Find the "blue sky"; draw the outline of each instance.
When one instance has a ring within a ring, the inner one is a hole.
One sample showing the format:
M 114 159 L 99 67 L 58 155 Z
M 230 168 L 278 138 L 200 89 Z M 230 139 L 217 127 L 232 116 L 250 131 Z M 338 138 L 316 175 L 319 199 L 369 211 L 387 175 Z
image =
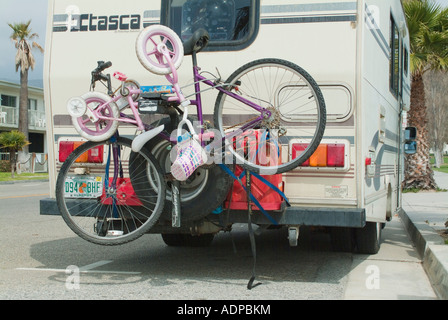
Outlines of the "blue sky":
M 31 27 L 34 33 L 38 33 L 40 37 L 34 41 L 44 47 L 45 42 L 47 9 L 48 0 L 0 0 L 0 80 L 5 80 L 15 82 L 19 82 L 19 73 L 15 72 L 14 60 L 16 50 L 13 44 L 9 38 L 12 30 L 6 23 L 14 23 L 25 22 L 31 19 Z M 36 80 L 41 80 L 43 71 L 43 55 L 38 50 L 34 50 L 34 55 L 36 59 L 36 67 L 34 71 L 30 71 L 29 76 L 30 85 L 36 84 Z M 445 7 L 448 7 L 448 0 L 436 0 L 436 2 Z
M 15 73 L 15 56 L 16 50 L 13 43 L 10 39 L 13 30 L 8 26 L 8 23 L 13 23 L 26 22 L 31 19 L 32 21 L 30 26 L 33 32 L 39 34 L 39 37 L 34 40 L 44 47 L 45 42 L 46 28 L 47 6 L 48 0 L 0 0 L 0 80 L 3 80 L 19 82 L 19 73 Z M 43 67 L 43 54 L 38 50 L 34 50 L 33 53 L 36 60 L 36 67 L 33 72 L 30 70 L 29 74 L 30 86 L 37 80 L 42 79 Z

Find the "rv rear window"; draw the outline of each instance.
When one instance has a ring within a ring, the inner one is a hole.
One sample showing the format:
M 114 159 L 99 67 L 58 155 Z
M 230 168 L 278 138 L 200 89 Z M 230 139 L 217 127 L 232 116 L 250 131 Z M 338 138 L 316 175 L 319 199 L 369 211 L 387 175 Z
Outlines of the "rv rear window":
M 206 29 L 209 33 L 210 39 L 208 46 L 204 51 L 229 51 L 240 50 L 250 45 L 257 35 L 260 9 L 260 0 L 169 0 L 167 1 L 162 1 L 161 23 L 176 31 L 183 41 L 187 40 L 197 29 L 202 28 Z
M 402 65 L 401 67 L 400 62 L 400 36 L 398 27 L 394 19 L 391 14 L 391 37 L 390 44 L 391 48 L 390 73 L 390 90 L 395 97 L 398 97 L 400 90 L 400 78 Z

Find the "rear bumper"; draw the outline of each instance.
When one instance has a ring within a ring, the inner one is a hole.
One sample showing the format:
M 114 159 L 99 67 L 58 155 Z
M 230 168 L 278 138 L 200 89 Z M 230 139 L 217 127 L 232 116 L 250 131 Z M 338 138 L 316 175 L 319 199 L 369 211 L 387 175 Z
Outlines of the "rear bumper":
M 351 208 L 312 207 L 303 207 L 291 206 L 280 212 L 268 212 L 272 219 L 276 221 L 278 225 L 299 225 L 314 226 L 337 227 L 344 227 L 363 228 L 366 223 L 366 218 L 365 209 Z M 248 223 L 248 216 L 247 211 L 231 211 L 229 214 L 229 218 L 225 217 L 223 221 L 229 221 L 233 223 Z M 251 222 L 260 225 L 272 224 L 271 220 L 259 211 L 254 211 L 251 217 Z M 227 213 L 223 212 L 224 217 Z
M 321 207 L 317 208 L 311 207 L 303 207 L 291 206 L 280 212 L 269 212 L 269 215 L 280 225 L 300 225 L 315 226 L 338 227 L 346 227 L 361 228 L 365 226 L 366 222 L 366 216 L 365 209 L 355 208 L 341 208 Z M 40 215 L 60 215 L 55 199 L 49 198 L 40 200 Z M 220 214 L 225 217 L 223 221 L 234 223 L 248 223 L 247 211 L 230 211 L 228 214 L 225 210 Z M 263 225 L 273 224 L 265 215 L 258 211 L 254 211 L 251 217 L 252 223 Z M 207 219 L 214 221 L 219 222 L 221 216 L 213 213 Z
M 40 201 L 40 215 L 61 215 L 57 206 L 56 199 L 50 198 L 46 198 L 41 200 Z

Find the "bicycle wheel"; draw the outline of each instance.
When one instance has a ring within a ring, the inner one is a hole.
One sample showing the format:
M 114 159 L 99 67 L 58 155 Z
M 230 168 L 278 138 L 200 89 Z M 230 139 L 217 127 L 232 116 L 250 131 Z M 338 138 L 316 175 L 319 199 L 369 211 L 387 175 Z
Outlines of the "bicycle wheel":
M 73 151 L 63 164 L 58 175 L 56 186 L 56 199 L 59 210 L 64 220 L 71 229 L 83 239 L 101 245 L 118 245 L 132 241 L 144 234 L 157 222 L 163 210 L 165 199 L 165 183 L 162 170 L 158 162 L 150 152 L 143 148 L 138 154 L 139 165 L 132 164 L 131 140 L 119 137 L 102 142 L 86 142 Z M 144 185 L 148 187 L 144 194 L 137 196 L 134 190 L 138 185 Z M 138 172 L 129 172 L 133 170 Z
M 323 136 L 326 123 L 326 111 L 324 99 L 319 87 L 312 77 L 304 70 L 298 66 L 288 61 L 277 59 L 261 59 L 249 63 L 241 67 L 233 73 L 225 83 L 226 89 L 230 91 L 231 95 L 220 92 L 215 103 L 214 118 L 215 126 L 225 138 L 225 148 L 232 156 L 234 162 L 253 172 L 267 175 L 272 174 L 284 173 L 297 167 L 309 158 L 317 148 Z M 300 155 L 293 158 L 291 152 L 288 152 L 288 143 L 293 139 L 306 141 L 306 146 Z M 242 101 L 235 99 L 232 94 L 238 96 Z M 253 106 L 261 107 L 258 111 Z
M 117 120 L 103 120 L 101 119 L 95 122 L 92 121 L 89 116 L 89 111 L 81 117 L 72 117 L 72 122 L 79 135 L 90 141 L 103 141 L 109 139 L 117 130 L 119 123 Z M 92 110 L 110 101 L 111 99 L 108 95 L 98 92 L 88 92 L 80 97 L 85 100 L 88 109 Z M 119 118 L 119 111 L 117 105 L 113 102 L 111 102 L 99 113 L 103 116 L 116 119 Z
M 183 45 L 178 35 L 168 27 L 160 25 L 152 25 L 141 31 L 136 41 L 136 54 L 141 64 L 148 70 L 156 74 L 163 75 L 169 75 L 172 71 L 164 56 L 159 51 L 160 46 L 165 46 L 169 53 L 175 68 L 178 69 L 181 65 L 184 53 Z

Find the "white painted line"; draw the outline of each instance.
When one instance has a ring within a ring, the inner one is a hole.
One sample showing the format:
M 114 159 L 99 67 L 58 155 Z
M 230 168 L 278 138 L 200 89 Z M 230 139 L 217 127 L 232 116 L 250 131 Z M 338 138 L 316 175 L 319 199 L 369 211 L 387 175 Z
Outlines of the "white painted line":
M 42 268 L 17 268 L 14 270 L 31 271 L 40 271 L 57 272 L 64 272 L 65 274 L 66 270 L 64 269 L 60 269 Z
M 134 272 L 120 271 L 98 270 L 91 270 L 97 267 L 105 265 L 110 263 L 114 261 L 107 260 L 103 260 L 105 261 L 99 261 L 95 263 L 84 266 L 79 268 L 79 272 L 82 273 L 91 273 L 112 274 L 138 275 L 142 273 L 140 272 Z M 60 272 L 65 273 L 68 271 L 65 269 L 43 268 L 17 268 L 14 270 L 31 271 L 35 271 L 56 272 Z
M 79 273 L 90 273 L 111 274 L 117 274 L 134 275 L 138 275 L 142 273 L 140 272 L 135 272 L 119 271 L 99 270 L 82 270 L 80 269 Z M 53 272 L 57 272 L 66 273 L 66 269 L 61 269 L 41 268 L 17 268 L 14 270 L 29 271 L 40 271 Z
M 79 267 L 80 272 L 81 271 L 94 269 L 94 268 L 108 264 L 114 261 L 109 260 L 105 260 L 103 261 L 99 261 L 95 263 L 91 264 L 81 267 Z

